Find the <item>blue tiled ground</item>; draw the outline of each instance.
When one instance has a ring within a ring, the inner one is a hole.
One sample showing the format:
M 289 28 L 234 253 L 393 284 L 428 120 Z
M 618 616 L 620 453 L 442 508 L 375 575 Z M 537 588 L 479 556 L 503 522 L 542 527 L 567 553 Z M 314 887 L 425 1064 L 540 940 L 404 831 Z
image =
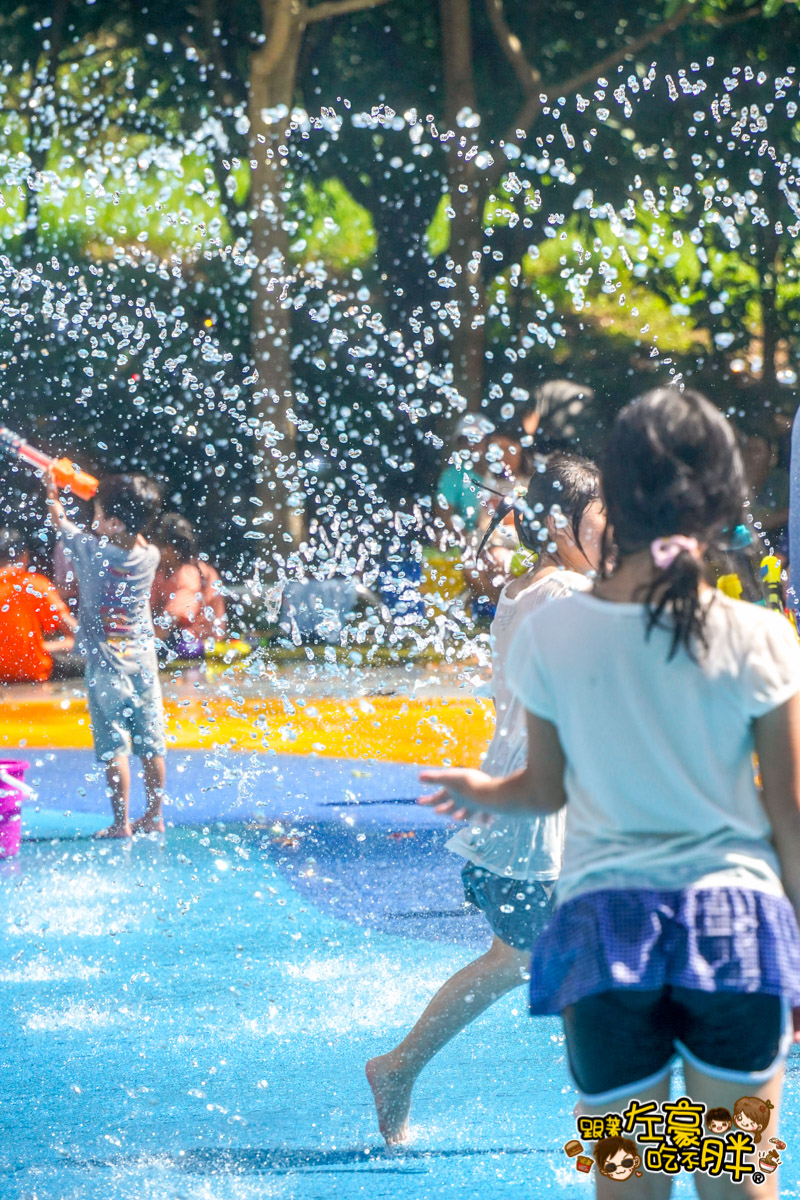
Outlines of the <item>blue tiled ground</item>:
M 416 793 L 413 771 L 328 763 L 325 779 L 307 774 L 320 764 L 279 764 L 284 777 L 252 776 L 259 823 L 206 822 L 172 829 L 165 838 L 110 845 L 52 836 L 55 822 L 63 835 L 99 817 L 51 815 L 78 786 L 87 786 L 79 805 L 90 808 L 97 785 L 78 783 L 90 760 L 66 751 L 33 769 L 44 812 L 32 814 L 27 828 L 40 839 L 25 843 L 19 859 L 0 865 L 0 992 L 3 1008 L 0 1098 L 0 1194 L 4 1200 L 321 1200 L 325 1197 L 419 1200 L 591 1196 L 591 1184 L 571 1169 L 561 1147 L 574 1132 L 573 1102 L 558 1021 L 527 1019 L 522 993 L 507 999 L 452 1044 L 420 1080 L 414 1109 L 415 1141 L 404 1152 L 383 1152 L 363 1072 L 364 1060 L 395 1042 L 440 983 L 486 942 L 480 919 L 463 910 L 457 863 L 442 847 L 444 832 L 429 815 L 406 801 Z M 199 753 L 171 774 L 183 779 L 184 795 L 211 779 L 221 811 L 232 817 L 249 760 L 212 763 Z M 800 1060 L 792 1059 L 783 1137 L 800 1141 Z M 790 1165 L 782 1194 L 799 1196 Z M 681 1179 L 674 1194 L 692 1195 L 688 1180 Z

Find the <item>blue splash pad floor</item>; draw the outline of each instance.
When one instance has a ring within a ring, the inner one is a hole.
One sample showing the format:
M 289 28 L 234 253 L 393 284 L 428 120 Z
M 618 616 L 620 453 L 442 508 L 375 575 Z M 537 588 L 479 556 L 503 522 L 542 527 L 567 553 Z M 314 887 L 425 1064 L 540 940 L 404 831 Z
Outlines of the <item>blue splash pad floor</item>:
M 168 756 L 167 800 L 164 813 L 168 824 L 200 824 L 221 819 L 227 822 L 308 816 L 328 821 L 361 805 L 360 820 L 382 824 L 391 819 L 397 801 L 407 802 L 421 793 L 417 778 L 419 768 L 409 764 L 357 760 L 332 757 L 245 753 L 222 748 L 212 751 L 171 751 Z M 31 764 L 25 778 L 38 797 L 23 808 L 23 836 L 38 838 L 84 836 L 104 827 L 111 819 L 101 770 L 89 750 L 29 751 L 9 752 L 8 757 L 22 759 Z M 133 779 L 131 816 L 141 813 L 144 803 L 141 779 Z M 418 808 L 412 819 L 432 827 L 442 824 L 439 818 Z
M 305 815 L 296 811 L 258 827 L 237 823 L 175 828 L 165 836 L 122 845 L 50 838 L 26 843 L 18 860 L 0 865 L 0 985 L 4 1009 L 0 1098 L 0 1194 L 6 1200 L 224 1200 L 368 1198 L 590 1197 L 593 1187 L 568 1164 L 561 1147 L 574 1134 L 573 1103 L 558 1020 L 527 1018 L 522 991 L 500 1003 L 445 1050 L 419 1081 L 413 1113 L 416 1140 L 404 1151 L 383 1151 L 363 1070 L 365 1059 L 393 1045 L 440 983 L 487 941 L 480 918 L 463 909 L 457 862 L 442 848 L 446 834 L 411 804 L 385 802 L 351 804 Z M 789 1143 L 782 1195 L 798 1197 L 791 1144 L 800 1138 L 800 1058 L 791 1061 L 781 1136 Z M 689 1179 L 679 1179 L 674 1195 L 693 1195 Z

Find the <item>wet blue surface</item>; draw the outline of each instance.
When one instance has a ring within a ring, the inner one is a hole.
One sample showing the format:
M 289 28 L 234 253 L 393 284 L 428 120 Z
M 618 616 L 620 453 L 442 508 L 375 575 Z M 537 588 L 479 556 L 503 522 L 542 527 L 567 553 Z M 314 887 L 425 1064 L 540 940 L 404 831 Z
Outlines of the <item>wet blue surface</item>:
M 164 813 L 168 823 L 195 825 L 207 820 L 239 820 L 302 816 L 330 821 L 341 810 L 362 806 L 360 820 L 381 824 L 392 817 L 393 808 L 398 802 L 408 808 L 423 789 L 417 781 L 418 766 L 334 758 L 224 751 L 171 751 L 168 760 L 168 798 Z M 23 820 L 24 837 L 72 836 L 91 832 L 108 824 L 109 810 L 101 771 L 90 750 L 29 751 L 8 756 L 23 758 L 32 764 L 25 778 L 38 794 L 37 802 L 26 807 Z M 144 803 L 141 780 L 134 780 L 130 809 L 134 817 L 142 811 Z M 436 816 L 418 809 L 415 820 L 433 828 L 442 824 Z
M 416 1135 L 410 1148 L 389 1154 L 382 1149 L 362 1064 L 397 1041 L 438 985 L 487 941 L 480 918 L 463 908 L 458 863 L 443 848 L 444 831 L 412 804 L 350 802 L 328 809 L 320 796 L 312 813 L 265 811 L 259 824 L 210 822 L 122 846 L 53 838 L 27 842 L 17 860 L 0 865 L 0 993 L 3 997 L 0 1186 L 3 1200 L 220 1200 L 355 1198 L 589 1197 L 593 1190 L 568 1161 L 561 1147 L 574 1133 L 572 1091 L 557 1019 L 528 1019 L 521 991 L 503 1001 L 447 1048 L 419 1080 L 412 1117 Z M 792 1170 L 792 1130 L 800 1131 L 800 1061 L 793 1057 L 782 1134 L 789 1143 L 783 1195 L 798 1196 Z M 679 1180 L 675 1196 L 692 1195 L 688 1179 Z

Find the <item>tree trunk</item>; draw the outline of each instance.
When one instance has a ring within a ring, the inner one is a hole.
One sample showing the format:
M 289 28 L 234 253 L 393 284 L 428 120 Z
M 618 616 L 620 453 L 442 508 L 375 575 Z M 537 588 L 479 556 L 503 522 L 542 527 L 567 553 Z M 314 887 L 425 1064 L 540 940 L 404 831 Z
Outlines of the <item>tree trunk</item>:
M 46 55 L 44 75 L 37 87 L 36 82 L 36 62 L 32 66 L 31 94 L 29 101 L 28 155 L 31 161 L 31 168 L 25 195 L 26 216 L 21 245 L 22 255 L 27 258 L 34 256 L 38 244 L 39 196 L 42 174 L 45 170 L 49 153 L 55 133 L 50 118 L 45 116 L 51 105 L 55 103 L 55 87 L 59 59 L 63 48 L 68 0 L 55 0 L 52 9 L 51 22 L 45 36 L 50 47 L 42 52 Z
M 777 391 L 776 368 L 776 358 L 780 334 L 780 320 L 777 307 L 778 251 L 778 240 L 771 222 L 770 226 L 759 230 L 758 246 L 759 294 L 761 313 L 762 355 L 761 386 L 763 399 L 772 399 Z
M 485 344 L 485 285 L 483 263 L 483 196 L 482 181 L 475 163 L 479 126 L 459 124 L 458 116 L 464 110 L 477 111 L 473 63 L 470 0 L 440 0 L 440 8 L 445 90 L 445 111 L 447 127 L 457 134 L 447 144 L 447 166 L 452 215 L 450 219 L 450 242 L 446 257 L 447 270 L 454 286 L 444 294 L 444 299 L 455 301 L 459 318 L 453 321 L 452 355 L 453 383 L 466 402 L 469 411 L 479 411 L 482 399 Z
M 271 549 L 289 548 L 286 535 L 295 546 L 302 538 L 305 524 L 302 509 L 289 504 L 297 474 L 297 441 L 295 425 L 289 416 L 293 395 L 289 309 L 284 304 L 290 284 L 289 241 L 286 225 L 287 183 L 285 150 L 303 32 L 301 5 L 297 0 L 261 0 L 266 41 L 251 57 L 249 104 L 251 151 L 251 188 L 250 193 L 251 247 L 257 261 L 252 279 L 251 344 L 254 366 L 258 377 L 253 414 L 257 421 L 256 492 L 262 503 L 263 529 Z
M 775 287 L 775 274 L 774 269 L 762 278 L 760 291 L 761 307 L 763 358 L 761 381 L 765 396 L 772 397 L 777 390 L 776 369 L 776 353 L 780 336 Z

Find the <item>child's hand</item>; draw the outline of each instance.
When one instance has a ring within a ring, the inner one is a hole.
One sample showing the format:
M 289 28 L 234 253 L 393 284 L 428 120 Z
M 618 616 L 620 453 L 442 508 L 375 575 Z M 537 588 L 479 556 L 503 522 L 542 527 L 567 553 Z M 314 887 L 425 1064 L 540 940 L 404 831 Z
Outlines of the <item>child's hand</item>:
M 47 500 L 52 503 L 59 501 L 59 491 L 52 471 L 49 470 L 44 473 L 43 479 L 45 484 Z
M 60 499 L 59 490 L 52 471 L 47 471 L 44 476 L 49 514 L 50 520 L 56 528 L 60 528 L 66 520 L 66 515 Z
M 419 776 L 421 781 L 442 785 L 438 791 L 419 798 L 418 803 L 423 806 L 432 807 L 438 813 L 451 816 L 457 820 L 463 820 L 473 813 L 481 813 L 485 811 L 483 800 L 487 786 L 492 789 L 497 781 L 478 769 L 460 768 L 422 771 Z

